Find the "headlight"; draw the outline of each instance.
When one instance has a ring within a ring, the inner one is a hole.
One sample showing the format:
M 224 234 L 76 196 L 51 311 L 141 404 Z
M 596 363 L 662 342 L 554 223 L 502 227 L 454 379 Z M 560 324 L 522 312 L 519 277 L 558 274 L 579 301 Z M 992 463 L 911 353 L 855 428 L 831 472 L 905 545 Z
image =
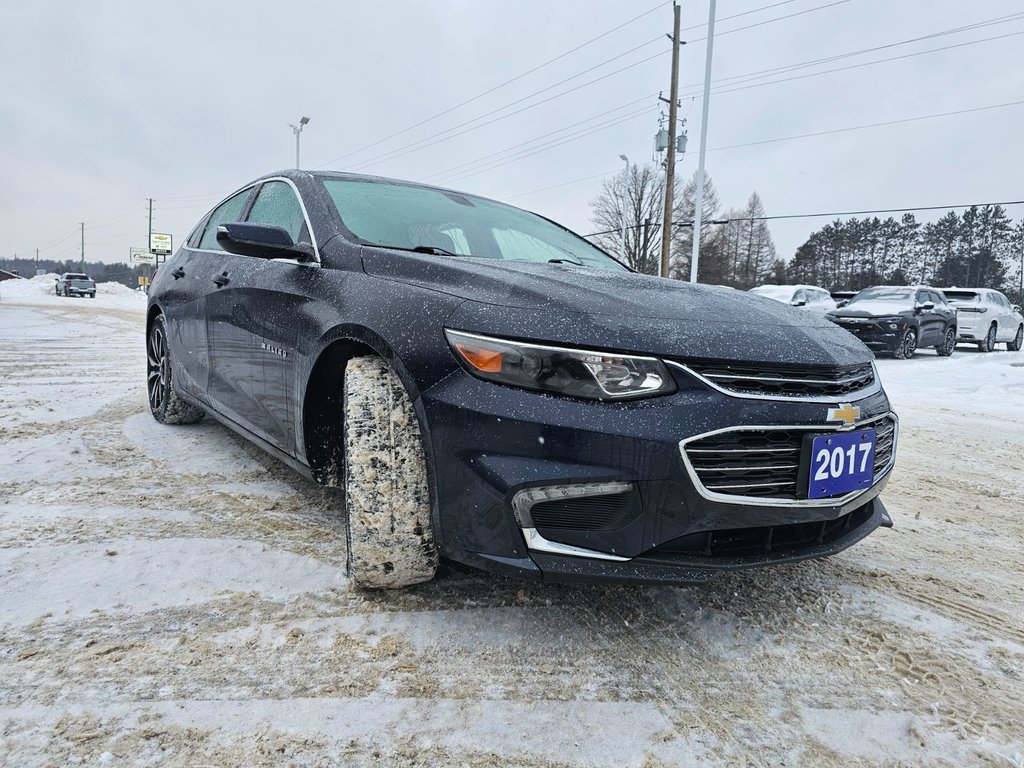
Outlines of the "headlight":
M 445 330 L 447 341 L 471 373 L 481 378 L 517 387 L 597 400 L 615 400 L 655 396 L 675 392 L 675 384 L 664 364 L 655 358 L 560 348 L 492 338 L 449 330 Z

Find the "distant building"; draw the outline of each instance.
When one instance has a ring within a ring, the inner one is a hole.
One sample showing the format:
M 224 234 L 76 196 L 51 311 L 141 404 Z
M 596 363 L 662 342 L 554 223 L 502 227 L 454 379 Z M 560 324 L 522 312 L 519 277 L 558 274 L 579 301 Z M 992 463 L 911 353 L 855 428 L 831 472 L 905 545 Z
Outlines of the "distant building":
M 12 279 L 25 279 L 16 271 L 9 271 L 0 269 L 0 281 Z

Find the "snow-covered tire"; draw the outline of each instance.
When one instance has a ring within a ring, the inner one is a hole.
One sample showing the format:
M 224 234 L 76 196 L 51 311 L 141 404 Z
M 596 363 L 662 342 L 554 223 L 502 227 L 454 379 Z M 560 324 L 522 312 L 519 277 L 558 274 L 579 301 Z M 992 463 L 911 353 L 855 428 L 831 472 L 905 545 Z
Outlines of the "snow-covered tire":
M 166 324 L 163 315 L 157 315 L 152 322 L 147 339 L 147 395 L 152 415 L 158 422 L 166 424 L 191 424 L 200 420 L 204 415 L 203 411 L 185 402 L 177 393 L 173 385 L 173 370 L 167 343 Z
M 348 575 L 357 586 L 374 589 L 403 587 L 431 580 L 437 572 L 438 557 L 432 534 L 430 496 L 423 444 L 417 419 L 411 400 L 400 380 L 382 358 L 362 357 L 348 361 L 344 379 L 344 500 L 348 549 Z

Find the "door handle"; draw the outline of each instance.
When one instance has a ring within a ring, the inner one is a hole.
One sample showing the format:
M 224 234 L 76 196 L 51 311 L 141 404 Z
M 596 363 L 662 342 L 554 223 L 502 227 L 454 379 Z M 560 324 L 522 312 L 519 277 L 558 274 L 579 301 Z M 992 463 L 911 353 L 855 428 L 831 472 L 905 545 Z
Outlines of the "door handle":
M 185 272 L 183 268 L 179 267 L 172 271 L 171 273 L 175 280 L 179 279 L 185 276 Z
M 230 278 L 228 276 L 226 271 L 220 274 L 213 277 L 213 281 L 218 287 L 222 287 L 230 282 Z

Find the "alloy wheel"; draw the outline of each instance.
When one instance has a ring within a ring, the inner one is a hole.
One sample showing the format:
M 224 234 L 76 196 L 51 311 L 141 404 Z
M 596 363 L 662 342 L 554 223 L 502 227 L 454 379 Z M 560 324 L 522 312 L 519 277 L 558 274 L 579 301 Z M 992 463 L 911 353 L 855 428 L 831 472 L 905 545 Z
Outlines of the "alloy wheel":
M 912 329 L 908 329 L 905 333 L 901 344 L 903 357 L 906 359 L 911 357 L 915 354 L 917 346 L 917 338 L 916 334 Z
M 991 351 L 995 349 L 997 329 L 995 325 L 991 325 L 989 329 L 986 339 L 986 343 L 987 351 Z
M 943 349 L 942 351 L 944 356 L 950 356 L 954 349 L 956 341 L 956 335 L 953 329 L 951 327 L 947 332 L 944 342 Z
M 1014 351 L 1019 351 L 1024 345 L 1024 326 L 1020 326 L 1010 348 Z
M 168 364 L 165 335 L 159 326 L 154 326 L 149 337 L 147 347 L 147 386 L 150 406 L 155 411 L 159 411 L 165 402 L 167 394 L 167 374 Z

